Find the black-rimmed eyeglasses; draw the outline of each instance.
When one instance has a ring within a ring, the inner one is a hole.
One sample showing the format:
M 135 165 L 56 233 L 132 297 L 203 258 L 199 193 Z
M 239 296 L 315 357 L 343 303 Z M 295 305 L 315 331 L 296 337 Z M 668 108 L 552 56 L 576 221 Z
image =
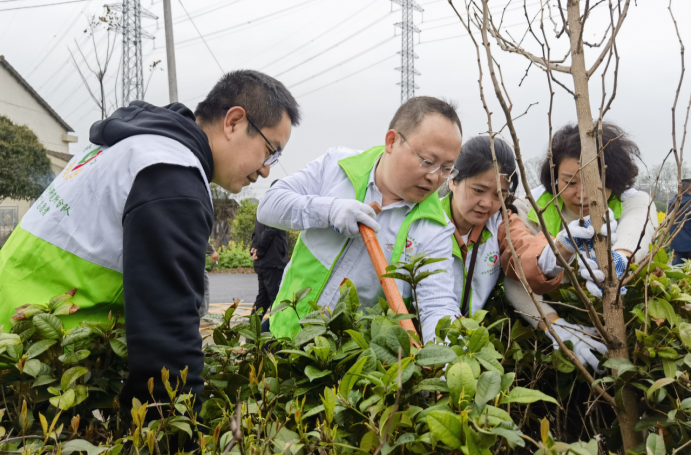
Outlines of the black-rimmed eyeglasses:
M 446 167 L 435 163 L 430 161 L 423 158 L 417 153 L 406 139 L 402 133 L 398 132 L 403 140 L 420 160 L 420 166 L 425 172 L 430 174 L 434 173 L 439 170 L 441 170 L 440 176 L 446 179 L 451 179 L 458 175 L 458 170 L 453 167 Z
M 268 166 L 272 166 L 277 162 L 281 155 L 281 151 L 275 149 L 271 143 L 261 131 L 260 129 L 254 122 L 246 113 L 246 117 L 248 121 L 257 131 L 262 137 L 265 141 L 269 148 L 271 153 L 269 157 L 265 159 L 263 165 Z

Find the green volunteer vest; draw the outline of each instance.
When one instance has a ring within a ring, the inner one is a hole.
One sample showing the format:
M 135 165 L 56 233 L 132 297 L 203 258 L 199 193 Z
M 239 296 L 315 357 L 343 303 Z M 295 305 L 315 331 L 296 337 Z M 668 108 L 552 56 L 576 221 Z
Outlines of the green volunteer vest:
M 460 248 L 453 234 L 452 233 L 453 256 L 461 262 L 464 276 L 464 285 L 466 282 L 467 272 L 465 263 L 462 256 Z M 450 220 L 451 223 L 453 223 L 451 208 L 451 191 L 440 201 L 443 209 Z M 480 244 L 484 243 L 493 234 L 484 226 L 481 236 Z M 473 287 L 471 289 L 469 300 L 469 312 L 471 312 L 473 297 Z M 472 250 L 475 244 L 471 244 L 468 248 L 467 254 Z M 463 293 L 460 297 L 460 306 L 463 298 Z
M 345 243 L 329 268 L 324 267 L 299 237 L 294 249 L 289 267 L 285 270 L 282 284 L 274 303 L 274 307 L 284 300 L 291 300 L 297 290 L 310 287 L 311 291 L 297 306 L 299 316 L 289 309 L 270 315 L 271 331 L 275 337 L 294 337 L 301 329 L 298 320 L 312 311 L 308 301 L 317 302 L 339 258 L 349 243 Z M 339 164 L 349 178 L 356 192 L 356 199 L 362 203 L 365 199 L 370 173 L 373 167 L 384 152 L 384 146 L 378 146 L 353 156 L 340 160 Z M 417 204 L 407 215 L 398 232 L 391 256 L 391 262 L 398 262 L 406 242 L 410 226 L 416 220 L 425 218 L 433 220 L 444 226 L 447 222 L 436 191 L 422 202 Z
M 554 196 L 546 190 L 536 201 L 537 205 L 541 208 L 551 205 L 543 212 L 543 217 L 549 232 L 554 238 L 561 230 L 561 219 L 558 211 L 554 204 L 555 203 L 550 203 Z M 622 203 L 618 198 L 613 195 L 611 195 L 608 202 L 608 206 L 613 212 L 616 220 L 619 219 L 622 213 Z M 527 218 L 537 224 L 539 224 L 538 218 L 534 209 L 532 208 L 527 215 Z M 560 196 L 557 199 L 559 206 L 559 210 L 563 209 L 564 203 Z
M 48 242 L 22 229 L 21 225 L 16 228 L 0 251 L 0 325 L 4 325 L 4 331 L 8 333 L 15 308 L 28 303 L 46 304 L 52 297 L 76 287 L 77 293 L 71 300 L 81 309 L 72 315 L 59 317 L 66 328 L 76 327 L 82 321 L 107 321 L 109 312 L 124 315 L 123 277 L 119 272 L 87 261 Z

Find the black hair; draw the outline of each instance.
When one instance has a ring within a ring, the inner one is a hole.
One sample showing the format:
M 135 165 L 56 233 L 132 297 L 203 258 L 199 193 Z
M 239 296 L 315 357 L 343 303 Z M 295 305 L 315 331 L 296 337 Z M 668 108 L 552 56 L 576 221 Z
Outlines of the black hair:
M 619 199 L 624 191 L 634 186 L 639 169 L 634 161 L 640 157 L 640 151 L 637 145 L 627 137 L 626 133 L 619 127 L 611 123 L 604 122 L 602 126 L 603 131 L 602 142 L 605 147 L 603 154 L 603 159 L 606 165 L 606 177 L 605 186 Z M 574 124 L 568 124 L 560 129 L 553 137 L 552 144 L 553 163 L 555 164 L 555 179 L 561 162 L 567 158 L 573 158 L 579 160 L 581 155 L 581 144 L 578 126 Z M 540 179 L 548 192 L 552 194 L 552 186 L 550 164 L 547 156 L 541 168 Z M 601 170 L 601 160 L 597 159 L 599 170 Z M 598 144 L 600 150 L 602 144 Z
M 403 134 L 408 134 L 414 131 L 420 124 L 427 115 L 435 113 L 442 115 L 453 123 L 458 126 L 460 133 L 462 132 L 462 128 L 460 120 L 456 112 L 456 106 L 454 102 L 426 96 L 411 98 L 401 105 L 396 112 L 389 125 L 390 130 L 395 130 Z
M 280 122 L 284 112 L 288 115 L 292 125 L 297 126 L 300 122 L 301 116 L 297 101 L 285 86 L 277 80 L 263 73 L 252 70 L 237 70 L 225 74 L 215 85 L 204 100 L 198 104 L 195 114 L 201 126 L 211 125 L 224 118 L 228 110 L 232 107 L 238 106 L 244 108 L 247 114 L 259 128 L 274 127 Z M 247 134 L 253 136 L 258 133 L 248 122 Z
M 691 179 L 683 179 L 681 180 L 682 184 L 682 190 L 685 191 L 689 190 L 691 183 Z
M 459 172 L 454 178 L 454 182 L 458 183 L 464 180 L 475 176 L 494 168 L 492 153 L 490 146 L 490 137 L 486 135 L 473 137 L 463 145 L 454 166 Z M 514 152 L 511 146 L 501 139 L 495 136 L 494 143 L 495 153 L 501 173 L 506 175 L 510 179 L 509 192 L 511 194 L 515 192 L 519 182 Z

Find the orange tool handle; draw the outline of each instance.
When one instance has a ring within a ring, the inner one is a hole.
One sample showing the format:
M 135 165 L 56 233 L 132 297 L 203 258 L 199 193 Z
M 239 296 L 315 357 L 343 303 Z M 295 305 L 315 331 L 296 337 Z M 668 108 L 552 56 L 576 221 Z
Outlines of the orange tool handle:
M 398 288 L 393 278 L 383 278 L 380 276 L 387 273 L 386 268 L 388 265 L 373 229 L 359 223 L 359 229 L 375 270 L 378 276 L 386 298 L 391 310 L 397 314 L 408 314 L 406 307 Z M 411 320 L 408 319 L 400 321 L 400 325 L 406 330 L 418 334 Z M 412 345 L 419 348 L 420 346 L 411 339 Z M 379 203 L 377 207 L 373 207 L 377 213 L 379 207 Z

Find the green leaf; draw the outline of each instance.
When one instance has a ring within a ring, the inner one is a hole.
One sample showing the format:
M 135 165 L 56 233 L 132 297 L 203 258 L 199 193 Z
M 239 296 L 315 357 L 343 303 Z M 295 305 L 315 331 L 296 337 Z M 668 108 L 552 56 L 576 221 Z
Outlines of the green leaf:
M 474 330 L 470 338 L 468 345 L 468 353 L 474 353 L 481 350 L 488 342 L 489 338 L 489 334 L 486 328 L 481 326 Z
M 294 295 L 294 300 L 295 302 L 299 302 L 309 295 L 310 291 L 311 293 L 311 288 L 305 288 L 298 290 Z
M 665 443 L 660 435 L 656 433 L 653 433 L 648 436 L 646 443 L 647 454 L 652 455 L 665 455 L 666 453 Z
M 462 393 L 467 402 L 470 401 L 469 398 L 473 397 L 476 392 L 476 380 L 474 377 L 472 369 L 468 363 L 457 363 L 448 368 L 446 374 L 447 382 L 450 394 L 450 399 L 454 407 L 459 409 Z
M 384 386 L 387 387 L 394 381 L 396 381 L 399 373 L 399 365 L 397 360 L 397 363 L 393 364 L 386 372 L 381 379 Z M 401 364 L 401 371 L 403 372 L 407 365 L 412 361 L 412 357 L 407 357 L 402 359 Z
M 57 381 L 57 379 L 47 375 L 39 375 L 41 376 L 37 376 L 32 385 L 32 388 L 52 383 L 56 381 Z
M 323 335 L 327 330 L 325 326 L 321 325 L 307 325 L 295 336 L 294 341 L 294 346 L 300 346 L 308 342 L 313 340 L 315 337 Z
M 327 422 L 331 422 L 333 420 L 336 403 L 336 394 L 333 388 L 325 387 L 324 395 L 322 398 L 323 406 L 324 404 L 325 414 L 327 418 Z
M 436 439 L 442 442 L 449 447 L 457 450 L 461 448 L 461 438 L 462 430 L 461 423 L 458 416 L 448 411 L 437 410 L 433 410 L 426 416 L 426 421 L 430 430 Z
M 87 339 L 91 336 L 92 332 L 91 328 L 85 327 L 77 327 L 67 331 L 61 345 L 65 346 L 79 342 Z
M 499 426 L 497 427 L 491 428 L 488 430 L 492 433 L 504 438 L 512 449 L 516 449 L 516 446 L 525 447 L 525 442 L 521 437 L 519 432 L 513 431 Z
M 53 339 L 43 339 L 45 340 L 40 340 L 35 343 L 28 348 L 26 352 L 28 359 L 32 359 L 40 355 L 57 342 L 57 340 Z
M 109 450 L 109 447 L 105 446 L 97 447 L 87 441 L 78 439 L 62 443 L 62 455 L 69 455 L 76 452 L 85 452 L 89 455 L 98 455 L 105 452 Z
M 372 320 L 371 327 L 371 340 L 373 340 L 380 335 L 384 336 L 386 334 L 385 330 L 390 327 L 396 324 L 388 318 L 384 316 L 377 316 Z
M 476 387 L 475 404 L 481 409 L 485 404 L 491 400 L 500 392 L 502 379 L 499 373 L 495 371 L 486 371 L 481 374 L 477 381 Z
M 75 406 L 79 404 L 88 398 L 88 390 L 86 386 L 82 385 L 77 385 L 74 390 L 75 394 L 75 399 L 73 405 L 74 406 Z
M 60 396 L 53 397 L 49 399 L 50 403 L 57 408 L 62 410 L 66 410 L 70 408 L 73 404 L 75 399 L 75 393 L 74 389 L 68 389 Z
M 390 351 L 396 355 L 398 362 L 398 351 L 401 347 L 401 357 L 404 358 L 410 356 L 410 349 L 411 343 L 409 335 L 404 328 L 399 325 L 393 325 L 386 332 L 386 341 Z
M 85 350 L 80 350 L 76 352 L 69 352 L 59 356 L 59 360 L 64 364 L 76 363 L 89 357 L 91 353 L 89 350 L 83 349 Z
M 347 332 L 351 337 L 358 345 L 360 347 L 364 350 L 369 348 L 370 346 L 369 345 L 360 332 L 353 330 L 348 329 L 350 330 L 346 330 L 346 334 Z
M 507 373 L 502 375 L 501 382 L 501 390 L 502 392 L 506 392 L 512 384 L 514 381 L 515 377 L 515 373 L 511 372 L 513 373 Z
M 679 335 L 680 339 L 688 350 L 692 348 L 692 333 L 691 326 L 688 322 L 683 322 L 678 325 Z
M 328 375 L 333 372 L 330 370 L 320 370 L 313 366 L 309 365 L 305 367 L 304 372 L 311 382 L 316 379 L 318 379 Z
M 368 359 L 367 357 L 363 357 L 356 362 L 346 373 L 341 381 L 339 392 L 343 397 L 348 398 L 349 393 L 355 385 L 360 378 L 363 367 Z
M 69 369 L 64 372 L 61 378 L 61 389 L 66 392 L 76 380 L 87 373 L 89 371 L 84 367 L 80 366 L 76 366 Z
M 620 376 L 627 371 L 636 370 L 636 368 L 628 359 L 622 358 L 612 358 L 604 362 L 603 366 L 612 369 L 617 370 L 617 375 Z
M 420 350 L 416 356 L 416 363 L 421 366 L 430 366 L 446 364 L 455 360 L 457 356 L 455 352 L 450 348 L 446 346 L 430 344 L 424 347 Z
M 41 369 L 41 362 L 36 359 L 31 359 L 26 362 L 22 373 L 35 377 L 40 373 Z
M 366 433 L 365 433 L 363 437 L 360 442 L 360 448 L 363 452 L 370 453 L 371 449 L 380 444 L 375 431 L 372 430 Z
M 36 315 L 33 319 L 34 326 L 41 337 L 48 339 L 59 339 L 62 333 L 62 323 L 57 317 L 51 314 L 46 314 L 44 313 Z
M 112 348 L 116 355 L 122 358 L 127 358 L 128 354 L 128 351 L 125 337 L 116 338 L 110 341 L 111 348 Z
M 522 387 L 515 387 L 501 400 L 501 404 L 514 403 L 521 403 L 526 404 L 535 402 L 541 400 L 551 402 L 555 404 L 558 404 L 554 398 L 539 391 Z
M 662 378 L 655 381 L 651 387 L 647 390 L 646 394 L 649 401 L 653 401 L 653 393 L 657 390 L 671 383 L 675 382 L 675 379 L 666 377 L 667 378 Z
M 411 395 L 414 395 L 421 391 L 436 392 L 438 393 L 443 392 L 448 392 L 448 382 L 442 380 L 438 378 L 427 378 L 419 382 L 411 391 Z
M 666 300 L 660 299 L 652 299 L 649 303 L 649 315 L 653 318 L 658 319 L 665 318 L 671 326 L 674 326 L 677 320 L 675 312 L 671 305 Z
M 189 424 L 185 422 L 184 422 L 175 421 L 170 423 L 170 425 L 186 433 L 191 437 L 192 437 L 192 432 L 191 428 Z
M 576 442 L 569 445 L 570 453 L 573 453 L 577 455 L 599 455 L 598 442 L 592 438 L 588 443 L 581 441 Z

